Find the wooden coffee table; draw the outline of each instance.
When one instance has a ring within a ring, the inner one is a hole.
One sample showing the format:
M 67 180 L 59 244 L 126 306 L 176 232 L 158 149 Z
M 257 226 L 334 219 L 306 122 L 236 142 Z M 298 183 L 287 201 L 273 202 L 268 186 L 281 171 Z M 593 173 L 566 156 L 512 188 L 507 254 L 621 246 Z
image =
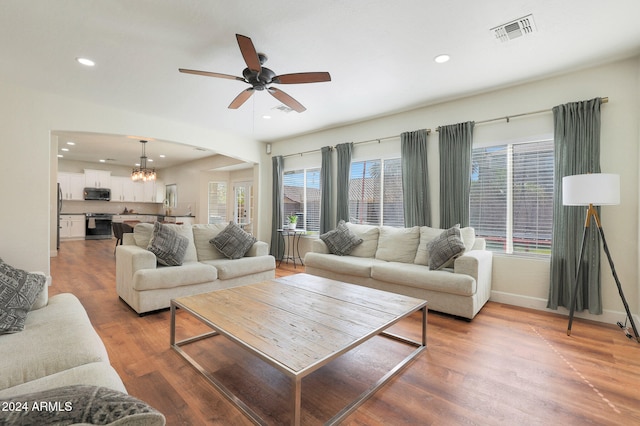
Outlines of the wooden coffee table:
M 256 413 L 180 347 L 208 337 L 222 335 L 274 367 L 290 378 L 292 386 L 291 398 L 292 424 L 299 425 L 301 417 L 301 381 L 306 376 L 371 338 L 378 335 L 392 338 L 416 348 L 411 353 L 330 420 L 326 424 L 338 423 L 355 410 L 426 348 L 427 301 L 305 274 L 298 275 L 171 300 L 171 346 L 203 375 L 248 417 L 258 424 L 267 424 Z M 181 308 L 214 330 L 198 336 L 176 341 L 176 308 Z M 420 309 L 422 313 L 422 336 L 419 342 L 384 332 L 387 328 Z

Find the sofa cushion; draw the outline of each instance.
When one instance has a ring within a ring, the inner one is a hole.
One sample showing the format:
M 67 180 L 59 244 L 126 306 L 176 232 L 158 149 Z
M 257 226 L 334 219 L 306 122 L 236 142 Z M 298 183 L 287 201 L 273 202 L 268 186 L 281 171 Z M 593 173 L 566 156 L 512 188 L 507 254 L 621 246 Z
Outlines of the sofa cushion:
M 379 227 L 370 225 L 354 224 L 347 221 L 346 225 L 350 231 L 354 233 L 358 238 L 362 239 L 362 243 L 353 248 L 350 254 L 351 256 L 362 257 L 367 257 L 374 258 L 378 246 L 379 232 Z
M 152 236 L 154 228 L 154 225 L 150 223 L 139 223 L 135 225 L 133 234 L 136 245 L 142 248 L 146 249 L 148 246 Z
M 396 262 L 377 262 L 372 266 L 371 277 L 379 281 L 425 289 L 438 292 L 447 293 L 464 296 L 470 296 L 475 294 L 477 289 L 477 284 L 474 278 L 468 275 L 455 273 L 450 270 L 446 270 L 434 271 L 422 265 L 398 263 Z
M 244 256 L 254 243 L 257 241 L 256 238 L 246 232 L 239 226 L 232 221 L 229 222 L 229 223 L 217 236 L 210 240 L 211 245 L 212 244 L 229 259 L 238 259 Z
M 26 405 L 30 409 L 22 410 L 10 410 L 0 412 L 0 424 L 25 424 L 35 425 L 56 424 L 60 425 L 83 424 L 118 425 L 135 425 L 160 426 L 166 423 L 165 416 L 147 404 L 127 394 L 108 388 L 83 385 L 71 385 L 17 396 L 4 399 L 0 399 L 0 403 L 13 402 Z M 46 404 L 44 409 L 31 409 L 35 407 L 41 407 L 42 403 Z M 47 408 L 52 406 L 58 409 Z
M 17 385 L 6 389 L 0 390 L 0 398 L 5 398 L 23 394 L 47 390 L 70 385 L 81 384 L 96 386 L 103 386 L 123 392 L 128 392 L 116 370 L 107 362 L 98 361 L 71 368 Z
M 320 239 L 325 242 L 331 253 L 341 256 L 348 255 L 355 247 L 363 242 L 363 240 L 355 235 L 347 226 L 344 220 L 341 220 L 338 224 L 336 228 L 320 235 Z
M 444 231 L 435 239 L 427 245 L 427 249 L 429 252 L 429 267 L 433 270 L 438 270 L 452 265 L 452 262 L 458 257 L 463 254 L 465 250 L 465 246 L 460 235 L 460 230 L 458 226 L 455 226 Z
M 197 254 L 197 261 L 205 261 L 209 260 L 222 259 L 226 258 L 215 246 L 210 243 L 210 241 L 226 228 L 227 224 L 196 224 L 192 226 L 193 236 Z
M 176 230 L 164 225 L 159 222 L 155 222 L 152 236 L 147 249 L 156 255 L 158 263 L 168 266 L 178 266 L 182 264 L 186 253 L 189 242 L 188 238 L 177 233 Z
M 239 259 L 218 259 L 205 261 L 202 263 L 216 267 L 218 278 L 222 280 L 226 280 L 253 274 L 257 274 L 262 272 L 274 270 L 275 268 L 275 260 L 273 256 L 260 256 L 256 257 L 243 257 Z
M 475 231 L 474 227 L 465 227 L 460 229 L 460 235 L 465 246 L 465 252 L 470 251 L 474 247 L 476 238 Z
M 420 238 L 420 228 L 417 226 L 409 228 L 397 228 L 383 225 L 380 229 L 380 235 L 376 252 L 375 258 L 380 260 L 401 262 L 406 263 L 413 263 L 415 258 Z
M 0 334 L 21 332 L 24 328 L 27 314 L 38 297 L 43 290 L 47 279 L 45 275 L 37 273 L 32 273 L 19 269 L 13 267 L 0 259 Z
M 173 288 L 188 285 L 198 284 L 215 281 L 218 277 L 216 268 L 206 264 L 197 262 L 185 262 L 183 265 L 175 267 L 160 266 L 155 269 L 142 269 L 135 272 L 133 278 L 132 289 L 139 291 Z
M 442 229 L 433 228 L 426 226 L 422 226 L 420 229 L 420 241 L 417 249 L 415 258 L 414 259 L 414 263 L 421 265 L 429 266 L 429 251 L 427 247 L 429 243 L 436 239 L 443 231 Z
M 8 388 L 92 362 L 109 362 L 108 354 L 102 341 L 94 329 L 84 308 L 76 296 L 66 293 L 50 297 L 47 307 L 30 312 L 26 320 L 24 332 L 4 335 L 0 347 L 0 389 Z
M 331 254 L 324 254 L 311 252 L 306 254 L 305 259 L 305 265 L 309 267 L 320 269 L 329 270 L 336 273 L 367 278 L 371 277 L 371 267 L 376 261 L 372 258 L 363 258 L 352 256 L 338 256 Z

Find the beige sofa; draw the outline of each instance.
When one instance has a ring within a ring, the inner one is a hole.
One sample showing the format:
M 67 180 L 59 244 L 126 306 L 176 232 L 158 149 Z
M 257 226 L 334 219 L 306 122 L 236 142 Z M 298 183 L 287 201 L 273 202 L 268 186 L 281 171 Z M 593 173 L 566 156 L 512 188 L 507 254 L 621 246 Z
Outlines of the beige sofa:
M 126 393 L 124 385 L 115 370 L 111 367 L 105 346 L 92 326 L 84 308 L 76 297 L 71 294 L 61 294 L 49 298 L 46 285 L 26 318 L 24 330 L 17 333 L 0 335 L 0 398 L 76 384 L 82 384 L 108 387 Z
M 120 426 L 159 426 L 165 424 L 165 418 L 161 413 L 141 401 L 130 396 L 117 372 L 110 364 L 105 346 L 93 327 L 83 306 L 73 294 L 65 293 L 48 298 L 48 286 L 45 285 L 27 315 L 23 331 L 0 335 L 0 404 L 3 408 L 0 412 L 0 424 L 108 424 L 116 424 Z
M 306 273 L 402 294 L 427 300 L 429 309 L 468 319 L 472 319 L 489 299 L 491 290 L 492 264 L 492 252 L 486 250 L 486 244 L 484 239 L 476 237 L 472 228 L 462 228 L 461 233 L 465 248 L 464 254 L 457 258 L 451 266 L 440 270 L 430 270 L 429 265 L 429 254 L 426 246 L 444 230 L 427 227 L 398 228 L 372 226 L 347 223 L 347 228 L 364 241 L 348 255 L 342 256 L 332 254 L 324 241 L 320 239 L 312 241 L 311 250 L 304 258 Z
M 237 259 L 228 259 L 208 242 L 221 232 L 227 225 L 223 224 L 167 225 L 188 239 L 188 245 L 183 264 L 179 266 L 167 266 L 159 265 L 155 255 L 147 249 L 153 230 L 153 224 L 142 223 L 135 225 L 134 232 L 123 235 L 123 245 L 116 247 L 116 288 L 118 296 L 139 314 L 165 309 L 170 306 L 170 299 L 273 279 L 275 275 L 275 258 L 268 254 L 268 243 L 256 241 L 243 258 Z

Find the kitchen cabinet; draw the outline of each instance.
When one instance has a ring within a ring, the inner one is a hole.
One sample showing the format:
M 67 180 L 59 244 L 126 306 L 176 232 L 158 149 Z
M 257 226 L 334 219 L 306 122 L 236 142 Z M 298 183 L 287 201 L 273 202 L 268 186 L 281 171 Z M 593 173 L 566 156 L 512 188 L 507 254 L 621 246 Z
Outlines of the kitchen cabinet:
M 66 215 L 60 215 L 60 239 L 84 239 L 86 235 L 86 218 L 84 214 Z
M 138 185 L 137 183 L 132 181 L 130 177 L 111 177 L 111 202 L 133 202 L 138 201 L 141 199 L 136 200 L 136 195 L 135 186 Z
M 150 200 L 155 199 L 150 192 L 148 198 L 147 196 L 146 183 L 132 181 L 130 177 L 115 177 L 111 177 L 111 202 L 153 202 Z
M 81 173 L 77 173 L 59 172 L 57 178 L 57 180 L 61 187 L 62 197 L 63 200 L 84 200 L 85 175 Z
M 157 181 L 148 181 L 143 183 L 144 189 L 144 202 L 159 203 L 164 203 L 165 195 L 165 186 L 163 182 L 155 180 Z
M 125 214 L 121 215 L 112 215 L 112 221 L 117 223 L 121 222 L 132 221 L 136 221 L 146 223 L 155 223 L 158 219 L 158 215 L 131 214 Z
M 194 223 L 195 217 L 193 216 L 164 216 L 164 222 L 167 223 L 172 223 L 185 224 L 193 225 Z
M 85 186 L 95 188 L 110 188 L 111 182 L 111 171 L 100 170 L 84 169 L 85 182 Z

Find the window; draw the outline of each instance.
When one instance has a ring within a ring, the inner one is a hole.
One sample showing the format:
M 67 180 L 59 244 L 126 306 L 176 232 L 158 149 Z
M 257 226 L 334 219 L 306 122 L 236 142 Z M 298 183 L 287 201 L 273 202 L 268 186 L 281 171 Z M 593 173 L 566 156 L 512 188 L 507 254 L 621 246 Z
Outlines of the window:
M 320 179 L 320 168 L 313 168 L 311 169 L 304 169 L 285 172 L 283 176 L 283 194 L 284 198 L 283 209 L 285 224 L 287 216 L 294 215 L 298 215 L 297 227 L 313 232 L 319 232 L 320 214 L 320 200 L 321 196 Z
M 209 182 L 208 199 L 208 223 L 212 224 L 215 223 L 223 223 L 227 221 L 227 186 L 226 182 Z
M 377 159 L 351 163 L 349 191 L 349 207 L 350 221 L 354 223 L 395 226 L 400 227 L 404 226 L 404 219 L 402 185 L 401 163 L 400 158 L 384 160 Z
M 474 149 L 472 155 L 472 178 L 470 196 L 470 225 L 475 228 L 477 235 L 486 239 L 488 248 L 494 251 L 523 254 L 550 254 L 552 229 L 554 156 L 553 151 L 553 139 L 534 142 L 487 147 Z

